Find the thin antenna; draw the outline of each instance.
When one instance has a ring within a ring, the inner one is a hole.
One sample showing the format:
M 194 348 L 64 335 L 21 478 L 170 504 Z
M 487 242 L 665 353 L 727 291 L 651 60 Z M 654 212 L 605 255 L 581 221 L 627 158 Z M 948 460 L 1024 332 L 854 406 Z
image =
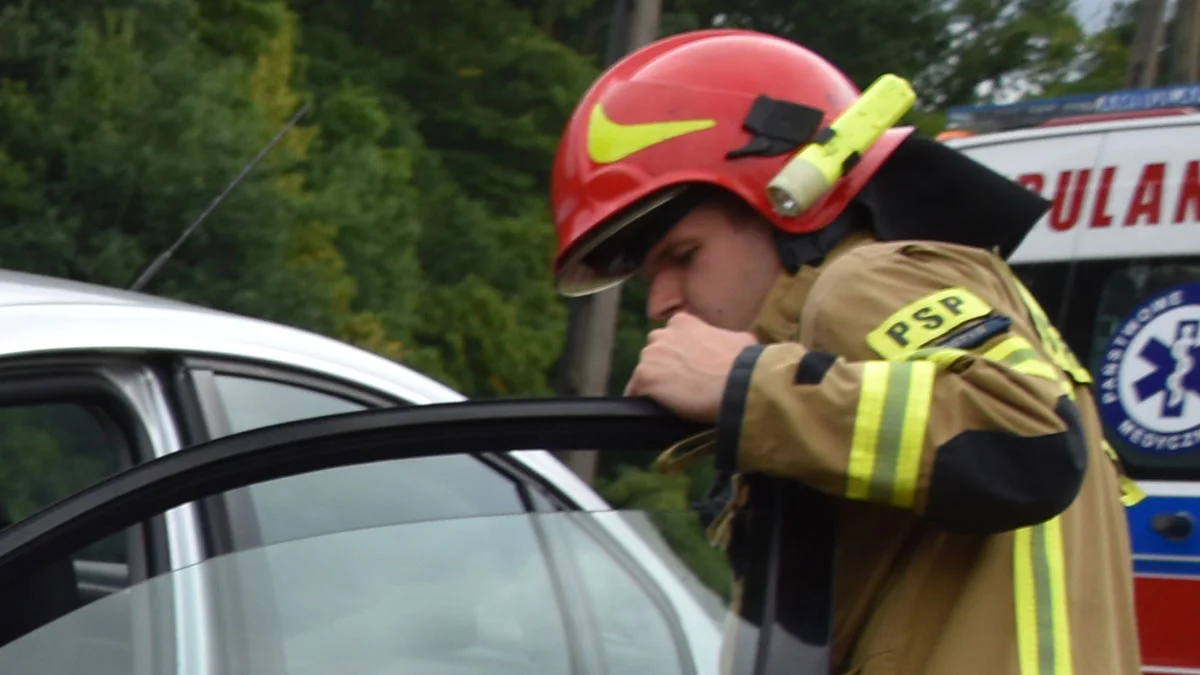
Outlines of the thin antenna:
M 144 270 L 130 288 L 131 291 L 141 291 L 169 260 L 178 249 L 208 216 L 242 181 L 248 174 L 292 128 L 300 121 L 310 108 L 310 103 L 306 103 L 293 117 L 240 173 L 209 205 L 172 245 L 161 254 Z

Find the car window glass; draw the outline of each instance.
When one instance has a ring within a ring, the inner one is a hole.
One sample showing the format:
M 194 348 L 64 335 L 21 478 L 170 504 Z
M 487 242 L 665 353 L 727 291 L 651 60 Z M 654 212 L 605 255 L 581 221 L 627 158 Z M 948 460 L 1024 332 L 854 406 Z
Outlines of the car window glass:
M 1097 400 L 1108 439 L 1135 472 L 1140 467 L 1200 469 L 1200 366 L 1200 262 L 1198 258 L 1080 263 L 1064 337 L 1093 375 Z
M 62 498 L 90 486 L 119 471 L 121 467 L 122 441 L 102 410 L 87 404 L 64 401 L 38 404 L 0 406 L 0 524 L 16 522 Z M 123 535 L 99 543 L 80 554 L 81 559 L 124 564 L 127 556 Z
M 306 387 L 264 379 L 217 373 L 215 377 L 215 384 L 223 405 L 232 434 L 254 429 L 306 419 L 365 410 L 365 405 Z
M 266 560 L 288 650 L 298 662 L 324 665 L 324 672 L 336 671 L 369 655 L 360 638 L 363 634 L 390 635 L 390 639 L 376 644 L 376 659 L 393 650 L 409 654 L 409 665 L 399 670 L 418 672 L 427 667 L 473 664 L 497 673 L 566 672 L 568 665 L 564 624 L 551 584 L 552 577 L 535 534 L 533 520 L 522 517 L 496 517 L 415 523 L 382 537 L 378 531 L 362 530 L 336 535 L 336 539 L 267 550 Z M 306 588 L 310 591 L 296 594 L 295 588 Z
M 688 635 L 664 629 L 662 614 L 642 589 L 622 587 L 633 578 L 614 566 L 604 547 L 628 545 L 618 532 L 600 529 L 605 546 L 594 545 L 594 539 L 569 537 L 556 548 L 546 534 L 558 519 L 593 518 L 600 514 L 559 512 L 427 521 L 346 531 L 236 552 L 162 575 L 99 601 L 0 648 L 0 672 L 36 672 L 40 675 L 126 675 L 139 672 L 172 673 L 184 657 L 212 662 L 219 672 L 268 672 L 277 675 L 315 675 L 333 672 L 519 675 L 576 673 L 584 661 L 595 665 L 586 671 L 617 675 L 633 672 L 672 673 L 697 671 L 681 666 L 683 655 L 703 673 L 714 672 L 724 616 L 711 617 L 677 580 L 658 575 L 653 582 L 686 620 Z M 580 569 L 598 575 L 584 588 L 569 584 L 555 558 L 579 560 Z M 582 620 L 583 597 L 598 608 L 593 621 Z
M 382 462 L 324 470 L 261 483 L 245 488 L 263 543 L 274 543 L 310 536 L 378 525 L 473 516 L 522 513 L 524 506 L 515 483 L 474 457 L 453 455 Z
M 564 535 L 568 540 L 568 547 L 578 567 L 580 581 L 599 634 L 599 643 L 607 673 L 650 673 L 669 675 L 681 672 L 680 654 L 664 647 L 673 643 L 671 627 L 658 600 L 645 580 L 634 576 L 619 555 L 602 547 L 594 534 L 583 530 L 582 522 L 577 520 L 564 529 Z
M 19 520 L 55 501 L 93 484 L 118 471 L 120 466 L 119 453 L 98 417 L 98 413 L 80 404 L 65 402 L 0 407 L 0 444 L 3 469 L 0 473 L 0 496 L 10 519 Z
M 515 483 L 474 457 L 464 456 L 441 456 L 336 468 L 260 483 L 235 492 L 231 503 L 235 546 L 268 544 L 352 529 L 424 520 L 520 513 L 525 509 Z M 366 409 L 364 405 L 296 384 L 224 374 L 215 374 L 216 385 L 229 419 L 232 433 L 309 418 L 346 413 Z M 254 522 L 257 532 L 243 526 Z
M 267 672 L 293 674 L 392 672 L 525 674 L 570 672 L 565 622 L 552 585 L 552 577 L 530 517 L 519 516 L 429 522 L 349 531 L 239 552 L 152 579 L 129 593 L 114 595 L 0 649 L 0 672 L 37 672 L 43 675 L 126 675 L 154 651 L 169 653 L 173 649 L 197 654 L 206 647 L 218 648 L 225 662 L 254 659 L 253 671 L 244 664 L 223 672 Z M 150 624 L 175 621 L 177 628 L 138 636 L 131 628 L 135 623 Z M 222 620 L 206 623 L 203 612 L 214 611 Z M 174 643 L 179 636 L 189 644 Z
M 97 483 L 120 470 L 126 446 L 102 410 L 86 403 L 64 402 L 0 406 L 0 528 L 22 520 L 57 501 Z M 127 535 L 119 534 L 104 539 L 73 555 L 46 567 L 8 591 L 4 597 L 6 608 L 0 615 L 0 638 L 1 642 L 128 585 Z

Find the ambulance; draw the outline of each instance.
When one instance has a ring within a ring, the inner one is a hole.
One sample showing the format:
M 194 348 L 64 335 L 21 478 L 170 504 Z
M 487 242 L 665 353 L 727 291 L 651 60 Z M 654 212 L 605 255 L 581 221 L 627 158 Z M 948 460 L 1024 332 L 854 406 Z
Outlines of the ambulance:
M 1200 111 L 1190 104 L 1200 101 L 1200 87 L 1186 86 L 1009 106 L 952 110 L 953 127 L 942 135 L 942 141 L 1052 200 L 1053 206 L 1010 259 L 1095 380 L 1094 390 L 1108 438 L 1147 497 L 1128 508 L 1144 674 L 1200 674 L 1200 536 L 1195 521 L 1200 512 Z

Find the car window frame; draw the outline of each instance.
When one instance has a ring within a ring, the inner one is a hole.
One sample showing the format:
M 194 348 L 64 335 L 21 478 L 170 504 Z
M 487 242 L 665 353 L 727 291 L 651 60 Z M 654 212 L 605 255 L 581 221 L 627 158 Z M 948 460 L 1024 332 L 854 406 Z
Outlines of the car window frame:
M 418 405 L 402 398 L 366 389 L 317 374 L 258 361 L 181 354 L 174 367 L 173 393 L 178 403 L 181 432 L 188 446 L 201 444 L 232 434 L 215 381 L 215 375 L 222 374 L 268 380 L 275 383 L 305 388 L 324 394 L 354 401 L 373 409 Z M 207 551 L 211 555 L 227 554 L 248 546 L 259 546 L 262 541 L 254 509 L 241 491 L 202 499 L 200 506 L 205 525 L 204 532 Z M 486 466 L 528 486 L 556 508 L 575 508 L 574 503 L 566 492 L 546 477 L 533 471 L 510 455 L 485 453 L 474 457 Z
M 119 470 L 123 471 L 152 458 L 154 453 L 148 432 L 140 415 L 124 393 L 104 372 L 104 364 L 100 362 L 69 361 L 60 363 L 43 359 L 7 362 L 0 369 L 0 406 L 14 406 L 59 403 L 82 404 L 99 410 L 104 414 L 94 417 L 105 428 L 107 439 L 116 452 Z M 129 584 L 136 584 L 171 568 L 166 522 L 162 513 L 140 525 L 126 530 L 126 578 Z
M 216 375 L 223 375 L 262 380 L 277 384 L 312 390 L 322 394 L 351 401 L 369 408 L 407 406 L 413 403 L 397 397 L 386 395 L 318 374 L 269 363 L 249 360 L 186 355 L 180 359 L 180 371 L 179 384 L 184 384 L 194 398 L 194 423 L 206 430 L 206 440 L 230 435 L 231 428 L 216 382 Z
M 410 402 L 309 372 L 255 360 L 185 354 L 176 360 L 172 382 L 180 407 L 180 421 L 188 446 L 196 445 L 229 436 L 233 433 L 216 381 L 217 374 L 264 380 L 272 383 L 302 388 L 359 403 L 371 409 L 409 406 Z M 257 522 L 256 512 L 245 491 L 231 491 L 201 499 L 198 504 L 204 525 L 203 534 L 208 555 L 222 555 L 261 544 L 263 538 Z

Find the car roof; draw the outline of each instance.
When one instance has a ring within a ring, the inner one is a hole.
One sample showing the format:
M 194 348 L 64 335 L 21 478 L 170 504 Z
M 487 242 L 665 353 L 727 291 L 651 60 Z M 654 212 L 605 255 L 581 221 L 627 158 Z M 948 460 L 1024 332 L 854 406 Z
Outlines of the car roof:
M 4 269 L 0 269 L 0 306 L 39 304 L 116 304 L 169 307 L 191 307 L 198 310 L 207 311 L 195 306 L 156 296 L 66 279 Z
M 335 379 L 346 379 L 419 403 L 461 401 L 464 396 L 435 380 L 388 359 L 340 341 L 302 329 L 142 293 L 76 281 L 0 269 L 0 319 L 4 319 L 5 330 L 0 333 L 0 357 L 49 351 L 72 351 L 94 349 L 167 350 L 230 358 L 246 357 L 295 369 L 310 370 Z M 382 378 L 369 377 L 381 369 Z M 27 339 L 36 334 L 38 341 Z
M 136 352 L 171 351 L 211 357 L 251 360 L 293 370 L 305 371 L 419 404 L 446 403 L 467 400 L 463 394 L 397 362 L 340 341 L 302 329 L 150 295 L 76 281 L 8 270 L 0 270 L 0 360 L 38 354 L 105 351 Z M 550 480 L 585 508 L 604 508 L 604 502 L 571 471 L 541 451 L 511 453 Z

